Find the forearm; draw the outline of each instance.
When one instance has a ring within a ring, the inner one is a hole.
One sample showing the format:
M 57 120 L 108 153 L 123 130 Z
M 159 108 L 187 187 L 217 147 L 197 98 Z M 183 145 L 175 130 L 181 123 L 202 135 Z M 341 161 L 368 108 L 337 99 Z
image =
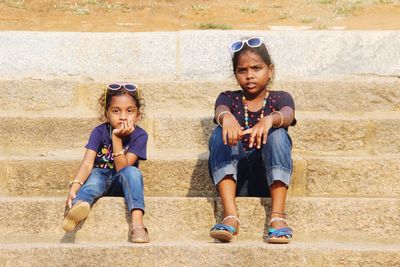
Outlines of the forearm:
M 114 162 L 115 168 L 117 172 L 129 165 L 128 160 L 126 155 L 126 151 L 122 152 L 124 148 L 123 149 L 122 139 L 114 135 L 113 134 L 112 139 L 113 146 Z
M 75 176 L 74 181 L 77 181 L 83 184 L 84 183 L 85 183 L 89 176 L 93 168 L 93 164 L 89 164 L 84 161 L 83 161 L 80 166 L 76 175 Z
M 294 110 L 289 107 L 284 107 L 279 111 L 274 112 L 269 115 L 271 117 L 272 121 L 272 127 L 278 128 L 282 127 L 283 128 L 288 128 L 291 124 L 293 122 L 294 116 Z
M 75 176 L 74 180 L 70 183 L 70 190 L 74 191 L 75 193 L 79 191 L 82 185 L 85 183 L 89 176 L 93 168 L 93 164 L 89 164 L 84 161 L 83 161 L 80 166 L 76 175 Z
M 223 119 L 225 115 L 230 114 L 231 114 L 229 107 L 223 105 L 219 105 L 215 110 L 215 121 L 220 125 L 224 124 L 223 123 Z

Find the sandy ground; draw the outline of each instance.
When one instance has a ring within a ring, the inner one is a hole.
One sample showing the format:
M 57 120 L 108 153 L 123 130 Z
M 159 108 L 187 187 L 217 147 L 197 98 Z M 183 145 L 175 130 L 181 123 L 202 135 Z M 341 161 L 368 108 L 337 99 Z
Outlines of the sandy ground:
M 286 27 L 291 27 L 305 29 L 325 29 L 400 30 L 400 0 L 366 0 L 362 1 L 350 0 L 293 0 L 272 1 L 262 0 L 248 1 L 228 0 L 205 1 L 163 0 L 158 1 L 130 0 L 111 1 L 99 0 L 63 1 L 53 0 L 36 1 L 22 0 L 0 0 L 0 30 L 57 31 L 88 31 L 92 32 L 141 31 L 171 31 L 195 29 L 234 29 L 265 30 Z

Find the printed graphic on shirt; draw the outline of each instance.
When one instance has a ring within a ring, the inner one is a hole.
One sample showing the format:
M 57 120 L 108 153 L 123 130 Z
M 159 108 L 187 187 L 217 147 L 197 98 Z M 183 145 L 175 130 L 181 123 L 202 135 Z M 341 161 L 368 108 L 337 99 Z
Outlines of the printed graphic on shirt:
M 112 155 L 112 145 L 110 144 L 104 144 L 103 147 L 98 150 L 95 161 L 94 167 L 96 168 L 109 169 L 113 169 L 115 168 L 114 163 L 114 158 Z M 130 146 L 127 146 L 124 148 L 126 152 Z

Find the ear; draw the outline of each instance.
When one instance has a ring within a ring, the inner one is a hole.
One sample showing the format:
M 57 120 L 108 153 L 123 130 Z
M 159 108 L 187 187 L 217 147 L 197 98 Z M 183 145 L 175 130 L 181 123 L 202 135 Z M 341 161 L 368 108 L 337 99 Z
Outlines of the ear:
M 272 64 L 268 66 L 268 71 L 269 77 L 273 77 L 274 73 L 274 65 Z
M 138 112 L 136 116 L 136 122 L 141 120 L 142 118 L 142 113 Z

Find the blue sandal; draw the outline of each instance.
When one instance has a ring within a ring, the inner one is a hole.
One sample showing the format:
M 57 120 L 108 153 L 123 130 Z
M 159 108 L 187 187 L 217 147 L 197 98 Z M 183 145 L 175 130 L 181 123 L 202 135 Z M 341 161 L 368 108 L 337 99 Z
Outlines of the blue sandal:
M 268 231 L 267 241 L 270 243 L 277 244 L 288 244 L 291 240 L 293 235 L 293 231 L 291 228 L 287 227 L 277 229 L 270 227 Z M 274 222 L 278 221 L 282 221 L 286 223 L 286 219 L 282 218 L 272 218 L 269 223 L 269 225 Z M 281 238 L 284 237 L 286 238 Z
M 223 219 L 221 223 L 217 224 L 214 225 L 211 229 L 210 233 L 210 237 L 218 240 L 222 242 L 229 242 L 233 239 L 234 235 L 237 235 L 237 230 L 235 227 L 224 224 L 225 221 L 229 219 L 234 219 L 240 225 L 240 221 L 238 217 L 231 215 L 229 215 Z

